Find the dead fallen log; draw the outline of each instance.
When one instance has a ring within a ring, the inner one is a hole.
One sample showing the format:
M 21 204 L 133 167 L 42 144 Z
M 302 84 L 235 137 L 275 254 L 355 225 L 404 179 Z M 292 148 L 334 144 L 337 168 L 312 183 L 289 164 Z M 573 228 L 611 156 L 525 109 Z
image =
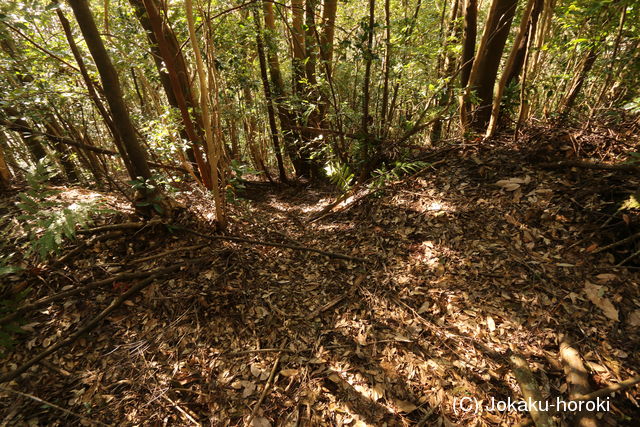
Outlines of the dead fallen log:
M 560 358 L 564 369 L 569 390 L 569 396 L 572 401 L 580 396 L 588 395 L 590 392 L 589 376 L 579 353 L 572 345 L 570 338 L 565 333 L 560 333 L 558 336 Z M 598 425 L 594 413 L 584 410 L 576 412 L 575 425 L 581 427 L 595 427 Z
M 568 167 L 573 167 L 585 169 L 598 170 L 619 171 L 640 172 L 640 166 L 632 164 L 610 164 L 600 163 L 578 160 L 567 160 L 565 161 L 538 163 L 538 167 L 549 169 L 560 169 Z
M 177 224 L 166 224 L 175 229 L 184 231 L 197 236 L 211 240 L 221 240 L 265 246 L 284 248 L 300 251 L 313 252 L 332 258 L 364 263 L 368 262 L 366 259 L 328 251 L 302 246 L 290 244 L 264 241 L 249 239 L 235 236 L 213 235 L 204 234 Z
M 113 311 L 121 305 L 127 300 L 151 284 L 156 279 L 168 272 L 177 270 L 186 264 L 186 262 L 167 267 L 161 272 L 157 272 L 134 285 L 121 295 L 113 300 L 110 305 L 103 310 L 95 317 L 71 335 L 38 354 L 17 368 L 10 372 L 0 376 L 0 383 L 8 382 L 18 377 L 25 372 L 32 366 L 64 347 L 74 342 L 83 335 L 94 329 Z M 194 262 L 200 261 L 203 259 L 199 258 L 189 262 Z

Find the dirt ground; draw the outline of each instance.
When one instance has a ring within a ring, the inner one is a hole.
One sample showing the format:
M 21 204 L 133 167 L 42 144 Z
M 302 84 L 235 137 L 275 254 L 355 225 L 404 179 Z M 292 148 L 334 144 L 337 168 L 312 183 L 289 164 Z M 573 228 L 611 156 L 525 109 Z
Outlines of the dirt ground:
M 632 243 L 601 251 L 597 250 L 640 231 L 639 212 L 616 213 L 617 204 L 640 187 L 640 178 L 627 171 L 548 166 L 548 161 L 600 156 L 600 160 L 615 160 L 620 153 L 610 148 L 616 135 L 561 133 L 533 129 L 517 144 L 506 138 L 489 144 L 455 145 L 424 158 L 433 165 L 368 197 L 355 197 L 315 221 L 308 220 L 334 200 L 336 193 L 324 188 L 249 183 L 231 207 L 229 235 L 345 254 L 365 261 L 334 259 L 318 253 L 249 243 L 208 239 L 158 223 L 101 241 L 97 235 L 83 235 L 66 246 L 61 261 L 34 265 L 10 278 L 13 287 L 32 287 L 31 300 L 127 272 L 140 272 L 183 263 L 179 271 L 161 277 L 114 311 L 93 331 L 58 351 L 0 390 L 0 422 L 9 425 L 137 424 L 152 425 L 323 425 L 384 426 L 513 425 L 528 420 L 527 412 L 463 411 L 458 404 L 463 397 L 485 401 L 523 398 L 506 356 L 514 351 L 525 358 L 544 397 L 568 399 L 567 381 L 559 358 L 558 333 L 569 334 L 589 370 L 593 391 L 640 374 L 640 258 L 618 264 L 638 249 Z M 5 374 L 36 354 L 68 336 L 137 282 L 133 279 L 117 281 L 53 303 L 25 316 L 16 346 L 1 363 L 0 374 Z M 176 195 L 186 207 L 177 221 L 202 234 L 212 234 L 210 197 L 197 190 Z M 638 425 L 640 392 L 635 387 L 611 399 L 611 411 L 597 415 L 601 425 Z M 103 195 L 118 213 L 102 216 L 96 226 L 133 220 L 126 201 L 112 194 Z M 2 195 L 2 215 L 14 215 L 15 192 Z M 96 193 L 68 188 L 62 193 L 71 200 Z M 36 396 L 71 412 L 66 413 L 5 388 Z M 65 258 L 82 241 L 87 247 Z

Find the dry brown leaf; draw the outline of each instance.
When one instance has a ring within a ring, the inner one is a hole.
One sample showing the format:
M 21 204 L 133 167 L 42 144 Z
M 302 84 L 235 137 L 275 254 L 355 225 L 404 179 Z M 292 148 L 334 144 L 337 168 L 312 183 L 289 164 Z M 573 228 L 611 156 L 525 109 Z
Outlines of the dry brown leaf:
M 410 413 L 411 412 L 417 409 L 417 406 L 412 403 L 408 401 L 398 399 L 394 399 L 394 403 L 398 409 L 402 412 Z
M 299 370 L 297 369 L 284 369 L 280 371 L 280 373 L 282 376 L 289 377 L 297 375 L 299 372 Z

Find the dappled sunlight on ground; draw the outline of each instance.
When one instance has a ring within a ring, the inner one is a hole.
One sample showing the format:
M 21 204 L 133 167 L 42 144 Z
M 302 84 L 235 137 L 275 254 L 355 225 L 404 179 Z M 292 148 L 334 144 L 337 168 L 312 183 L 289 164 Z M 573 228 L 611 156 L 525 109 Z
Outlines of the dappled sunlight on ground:
M 230 207 L 230 233 L 252 239 L 300 245 L 367 258 L 367 264 L 329 259 L 319 254 L 265 246 L 220 241 L 140 263 L 137 271 L 201 257 L 171 277 L 162 278 L 108 317 L 100 328 L 50 359 L 51 364 L 68 372 L 69 376 L 35 367 L 42 376 L 29 376 L 24 385 L 80 412 L 89 408 L 98 420 L 179 424 L 205 423 L 243 425 L 256 406 L 265 385 L 269 388 L 254 417 L 272 425 L 430 425 L 515 424 L 525 413 L 473 413 L 454 411 L 455 400 L 469 395 L 480 400 L 520 398 L 520 390 L 503 355 L 512 350 L 523 354 L 538 379 L 544 396 L 562 396 L 566 388 L 564 374 L 558 370 L 557 332 L 564 329 L 575 336 L 599 387 L 631 377 L 639 365 L 637 316 L 640 298 L 638 271 L 613 268 L 609 254 L 595 257 L 586 249 L 596 242 L 584 237 L 592 215 L 566 198 L 568 177 L 535 170 L 525 164 L 499 168 L 461 156 L 436 170 L 428 170 L 411 181 L 393 183 L 380 195 L 347 203 L 313 222 L 307 220 L 329 204 L 327 192 L 249 185 L 245 195 Z M 49 287 L 60 289 L 118 273 L 127 262 L 204 242 L 196 237 L 149 226 L 132 239 L 124 237 L 90 247 L 83 258 L 73 259 L 61 269 L 47 271 Z M 8 359 L 13 367 L 34 350 L 50 344 L 94 315 L 130 283 L 119 283 L 99 289 L 93 296 L 51 305 L 34 317 L 26 343 Z M 205 219 L 198 230 L 209 233 L 210 195 L 194 192 L 184 196 L 190 210 Z M 606 421 L 639 413 L 624 397 L 615 401 L 620 414 L 605 414 Z M 53 413 L 37 412 L 40 421 L 55 419 Z

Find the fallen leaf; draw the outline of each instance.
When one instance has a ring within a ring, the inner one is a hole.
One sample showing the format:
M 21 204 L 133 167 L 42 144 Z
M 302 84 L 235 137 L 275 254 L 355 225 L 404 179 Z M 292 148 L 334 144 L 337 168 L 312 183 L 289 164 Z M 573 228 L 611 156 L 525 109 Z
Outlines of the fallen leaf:
M 640 326 L 640 310 L 635 310 L 629 315 L 628 320 L 628 324 L 631 326 Z
M 417 406 L 412 403 L 411 402 L 398 399 L 395 399 L 394 402 L 395 404 L 401 412 L 404 412 L 409 413 L 417 409 Z
M 486 320 L 489 331 L 491 332 L 495 331 L 496 327 L 494 319 L 490 316 L 487 316 Z

